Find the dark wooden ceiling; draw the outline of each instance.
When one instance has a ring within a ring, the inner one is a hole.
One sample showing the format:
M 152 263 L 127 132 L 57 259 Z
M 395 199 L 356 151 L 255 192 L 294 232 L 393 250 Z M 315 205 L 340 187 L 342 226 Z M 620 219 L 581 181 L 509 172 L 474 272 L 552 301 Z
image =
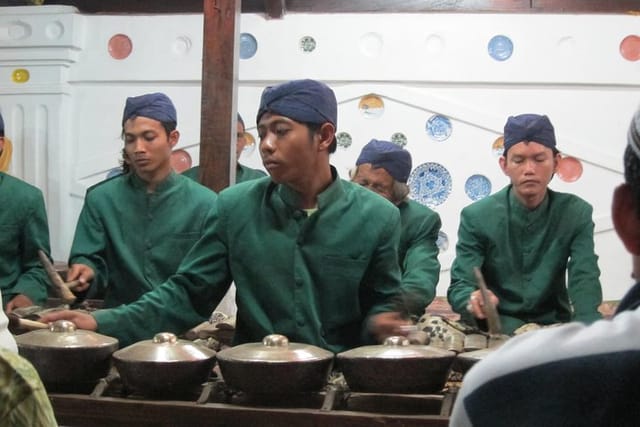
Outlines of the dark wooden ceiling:
M 640 14 L 640 0 L 242 0 L 241 5 L 241 13 L 259 13 L 271 18 L 282 18 L 288 13 L 403 13 L 436 12 L 487 13 L 595 13 Z M 44 0 L 45 5 L 73 5 L 84 13 L 202 13 L 204 0 Z M 34 4 L 43 0 L 0 0 L 0 6 Z

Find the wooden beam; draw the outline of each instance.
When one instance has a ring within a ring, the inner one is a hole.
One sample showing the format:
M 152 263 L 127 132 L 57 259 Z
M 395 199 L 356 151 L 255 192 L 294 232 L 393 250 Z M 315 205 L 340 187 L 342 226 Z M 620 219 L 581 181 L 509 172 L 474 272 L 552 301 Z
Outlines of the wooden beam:
M 203 70 L 202 74 L 201 113 L 200 163 L 200 183 L 218 192 L 235 182 L 235 173 L 236 157 L 235 150 L 236 140 L 235 135 L 237 103 L 237 84 L 239 27 L 241 4 L 241 0 L 204 0 Z
M 286 12 L 325 13 L 403 13 L 434 12 L 489 13 L 638 13 L 640 8 L 639 0 L 243 0 L 241 9 L 242 13 L 252 13 L 265 14 L 272 18 L 282 18 Z M 59 4 L 72 5 L 84 13 L 202 13 L 203 7 L 202 0 L 51 0 L 44 0 L 47 5 Z M 35 0 L 0 0 L 0 6 L 30 5 Z
M 283 18 L 286 7 L 285 0 L 264 0 L 264 5 L 265 11 L 268 17 L 272 18 L 279 19 Z

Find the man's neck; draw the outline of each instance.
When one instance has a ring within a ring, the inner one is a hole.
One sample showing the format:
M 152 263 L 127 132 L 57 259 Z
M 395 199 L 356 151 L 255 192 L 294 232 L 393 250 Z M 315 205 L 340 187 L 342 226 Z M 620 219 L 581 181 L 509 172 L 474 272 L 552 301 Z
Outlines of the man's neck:
M 525 196 L 515 193 L 516 197 L 523 206 L 529 210 L 534 210 L 541 205 L 545 198 L 547 193 L 546 189 L 545 192 L 540 195 L 530 196 Z
M 318 203 L 317 200 L 319 194 L 320 194 L 330 186 L 333 181 L 333 177 L 331 172 L 331 168 L 328 164 L 326 168 L 322 168 L 316 174 L 310 175 L 308 180 L 291 186 L 300 195 L 301 209 L 311 209 L 316 208 Z
M 143 173 L 135 172 L 141 180 L 146 183 L 146 189 L 148 193 L 152 193 L 156 191 L 157 186 L 167 178 L 171 172 L 170 168 L 166 170 L 158 170 L 151 173 Z

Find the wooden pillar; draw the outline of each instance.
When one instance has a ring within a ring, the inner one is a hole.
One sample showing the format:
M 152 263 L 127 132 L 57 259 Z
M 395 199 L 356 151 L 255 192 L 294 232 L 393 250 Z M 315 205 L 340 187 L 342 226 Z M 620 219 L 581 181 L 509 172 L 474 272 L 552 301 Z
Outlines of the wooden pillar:
M 236 141 L 237 82 L 239 26 L 241 9 L 241 0 L 204 0 L 203 68 L 202 73 L 200 154 L 200 183 L 218 192 L 235 182 L 236 155 L 235 151 Z

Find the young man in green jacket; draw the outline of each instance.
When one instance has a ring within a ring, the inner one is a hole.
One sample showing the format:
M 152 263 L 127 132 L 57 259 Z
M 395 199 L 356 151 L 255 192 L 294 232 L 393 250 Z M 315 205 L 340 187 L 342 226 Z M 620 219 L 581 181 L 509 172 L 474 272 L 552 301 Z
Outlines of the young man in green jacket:
M 436 295 L 436 287 L 439 280 L 440 266 L 438 259 L 439 250 L 436 243 L 441 225 L 440 216 L 431 209 L 408 198 L 409 189 L 406 183 L 411 171 L 412 161 L 410 153 L 398 145 L 391 142 L 373 139 L 364 146 L 356 162 L 356 168 L 353 172 L 352 181 L 366 187 L 384 197 L 399 208 L 401 220 L 401 234 L 399 246 L 399 258 L 402 274 L 402 296 L 400 302 L 407 315 L 416 319 L 423 315 L 427 306 L 432 302 Z
M 587 202 L 574 195 L 556 192 L 548 188 L 560 156 L 558 151 L 553 127 L 547 116 L 534 114 L 525 114 L 509 118 L 504 129 L 504 152 L 499 161 L 503 172 L 511 179 L 511 184 L 495 194 L 462 209 L 456 249 L 456 258 L 452 266 L 448 299 L 454 310 L 462 315 L 463 320 L 485 319 L 484 302 L 476 285 L 473 268 L 480 267 L 488 285 L 492 301 L 496 303 L 504 333 L 511 334 L 523 325 L 531 323 L 545 325 L 576 320 L 590 322 L 602 317 L 597 310 L 602 298 L 597 257 L 594 251 L 592 208 Z
M 290 341 L 307 343 L 338 352 L 390 335 L 401 334 L 408 323 L 396 310 L 393 301 L 399 290 L 400 274 L 397 258 L 400 224 L 399 211 L 393 204 L 358 185 L 340 179 L 328 159 L 336 147 L 337 103 L 334 92 L 323 83 L 311 80 L 296 80 L 265 89 L 262 95 L 257 120 L 262 160 L 272 179 L 260 179 L 233 185 L 219 194 L 214 216 L 208 218 L 204 233 L 174 275 L 166 282 L 130 305 L 88 314 L 80 312 L 63 312 L 44 316 L 44 322 L 66 317 L 81 327 L 117 337 L 122 345 L 148 338 L 158 331 L 182 332 L 206 320 L 233 280 L 237 288 L 236 300 L 238 308 L 234 344 L 261 341 L 266 334 L 279 333 L 287 336 Z
M 0 240 L 0 288 L 7 302 L 4 309 L 8 314 L 16 308 L 31 306 L 35 304 L 42 304 L 46 301 L 48 280 L 46 273 L 38 258 L 38 248 L 49 254 L 50 250 L 48 222 L 42 193 L 38 188 L 0 171 Z M 0 114 L 0 154 L 4 146 L 4 122 Z
M 215 204 L 216 193 L 173 171 L 170 162 L 171 150 L 178 143 L 177 114 L 172 102 L 164 93 L 152 93 L 127 99 L 122 120 L 122 131 L 125 155 L 130 167 L 129 172 L 104 181 L 88 189 L 77 225 L 69 261 L 70 265 L 67 280 L 80 280 L 84 285 L 77 290 L 84 291 L 91 285 L 89 296 L 104 296 L 104 307 L 113 307 L 134 301 L 142 295 L 160 285 L 176 272 L 182 260 L 207 227 Z

